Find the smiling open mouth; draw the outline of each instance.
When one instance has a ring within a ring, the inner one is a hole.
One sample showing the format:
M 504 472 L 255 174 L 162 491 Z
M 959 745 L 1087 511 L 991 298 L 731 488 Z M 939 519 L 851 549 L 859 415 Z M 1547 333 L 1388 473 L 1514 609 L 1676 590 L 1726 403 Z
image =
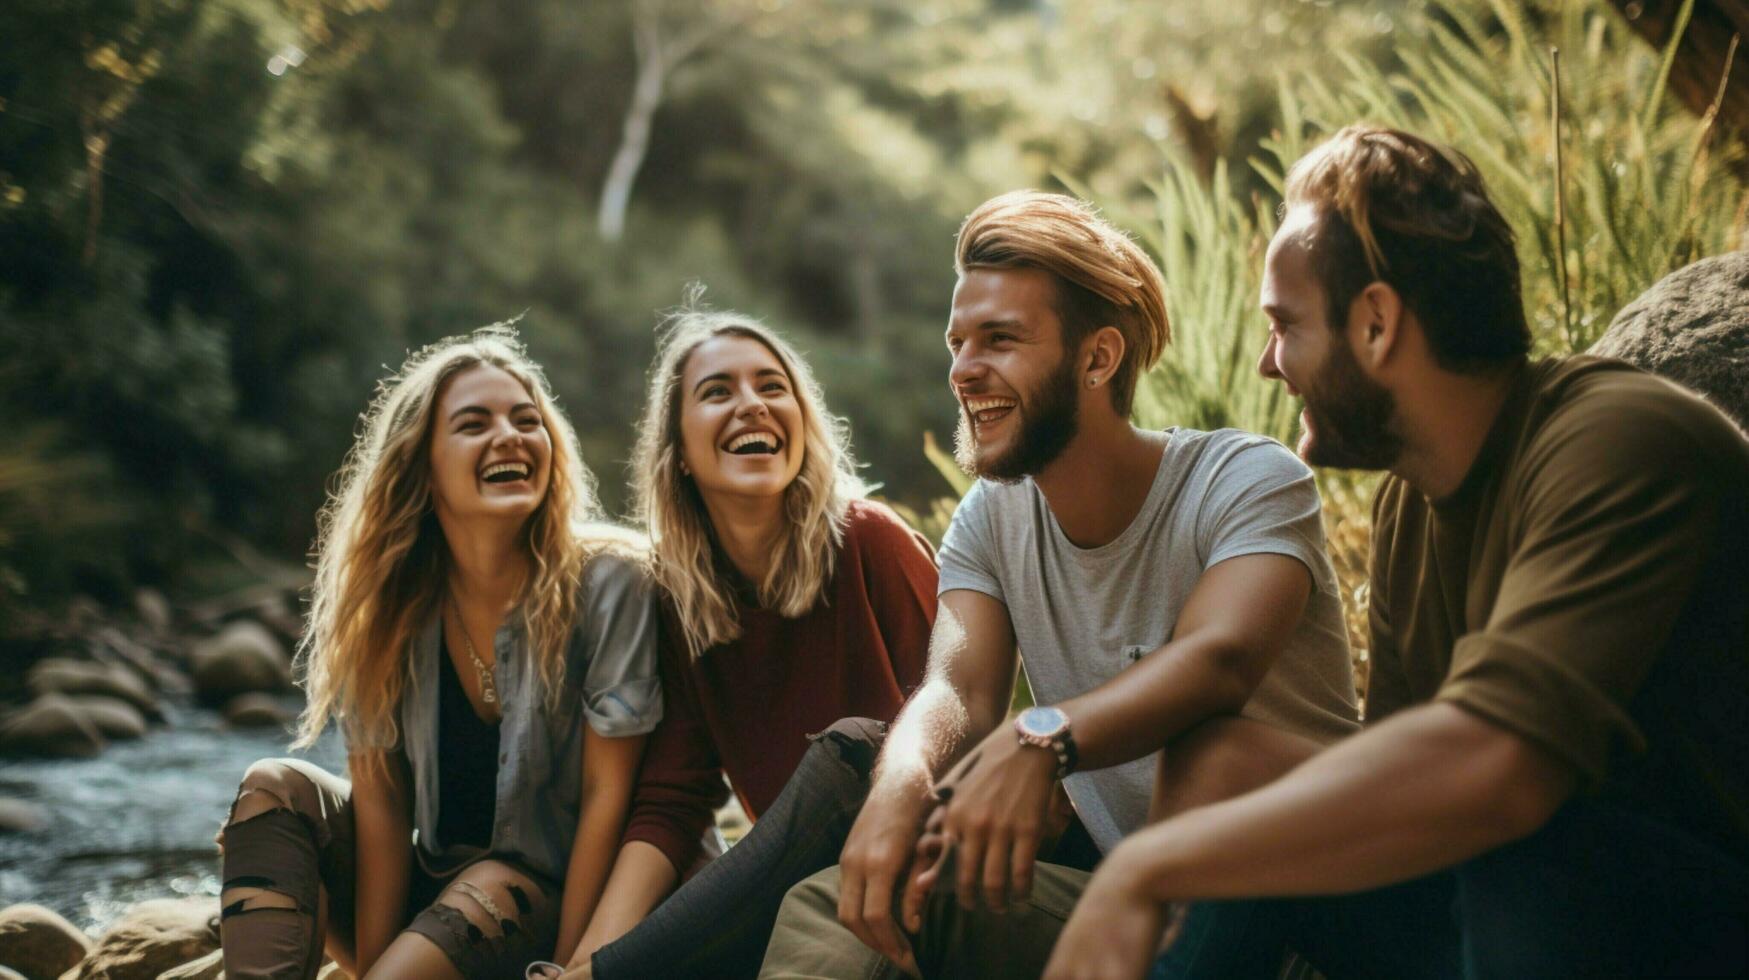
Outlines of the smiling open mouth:
M 1015 399 L 980 397 L 965 399 L 965 406 L 967 413 L 978 426 L 989 425 L 1007 416 L 1017 405 Z
M 749 432 L 729 440 L 728 451 L 737 456 L 776 456 L 783 447 L 783 441 L 768 432 Z
M 527 464 L 519 462 L 504 462 L 488 467 L 481 476 L 484 481 L 490 483 L 508 483 L 527 479 L 531 470 Z

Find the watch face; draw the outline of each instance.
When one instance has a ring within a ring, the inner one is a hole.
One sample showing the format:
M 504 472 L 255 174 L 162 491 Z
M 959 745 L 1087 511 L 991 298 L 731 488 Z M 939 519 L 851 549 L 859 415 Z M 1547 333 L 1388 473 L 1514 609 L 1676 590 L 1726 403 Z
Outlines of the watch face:
M 1026 709 L 1017 719 L 1022 729 L 1031 735 L 1048 738 L 1058 736 L 1068 725 L 1068 718 L 1061 710 L 1054 707 L 1037 706 Z

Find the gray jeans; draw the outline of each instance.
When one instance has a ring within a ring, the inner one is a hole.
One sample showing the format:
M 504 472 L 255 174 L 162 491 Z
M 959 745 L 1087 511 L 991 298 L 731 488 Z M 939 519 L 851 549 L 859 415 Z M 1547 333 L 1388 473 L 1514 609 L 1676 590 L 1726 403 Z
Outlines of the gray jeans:
M 869 776 L 886 734 L 887 724 L 864 718 L 846 718 L 816 736 L 781 793 L 740 842 L 700 870 L 630 933 L 597 951 L 592 958 L 593 975 L 601 980 L 663 976 L 752 977 L 757 973 L 784 895 L 794 884 L 835 863 L 869 789 Z

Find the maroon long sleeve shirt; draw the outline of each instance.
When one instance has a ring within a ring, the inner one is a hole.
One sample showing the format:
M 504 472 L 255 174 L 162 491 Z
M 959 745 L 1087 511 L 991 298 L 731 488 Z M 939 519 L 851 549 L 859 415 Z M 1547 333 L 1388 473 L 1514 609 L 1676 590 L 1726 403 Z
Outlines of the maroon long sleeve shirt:
M 921 680 L 936 607 L 937 570 L 928 543 L 885 505 L 856 500 L 849 505 L 841 552 L 824 600 L 799 619 L 787 619 L 769 610 L 741 607 L 742 636 L 691 659 L 671 605 L 664 601 L 659 639 L 665 714 L 647 747 L 623 841 L 644 841 L 659 848 L 682 873 L 695 861 L 703 832 L 724 799 L 724 773 L 751 819 L 771 804 L 796 768 L 809 743 L 806 738 L 844 717 L 860 716 L 890 721 Z

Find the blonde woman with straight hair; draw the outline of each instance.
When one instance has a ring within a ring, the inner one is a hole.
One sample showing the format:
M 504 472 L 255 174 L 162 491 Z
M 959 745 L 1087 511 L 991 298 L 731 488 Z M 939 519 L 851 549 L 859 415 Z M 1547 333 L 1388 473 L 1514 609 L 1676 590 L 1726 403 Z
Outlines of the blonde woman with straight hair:
M 844 833 L 862 798 L 886 725 L 921 679 L 935 606 L 936 571 L 928 544 L 888 508 L 864 499 L 842 423 L 830 415 L 807 363 L 776 333 L 744 315 L 700 309 L 694 300 L 666 322 L 633 466 L 639 517 L 648 525 L 662 597 L 662 654 L 666 717 L 651 741 L 622 848 L 606 892 L 566 977 L 749 976 L 756 972 L 782 896 L 792 883 L 836 861 Z M 726 776 L 755 825 L 744 840 L 694 874 L 673 898 L 650 912 L 695 866 Z
M 641 548 L 632 535 L 599 523 L 597 500 L 572 430 L 511 327 L 499 325 L 427 346 L 381 384 L 320 518 L 310 621 L 298 657 L 308 701 L 296 745 L 307 746 L 334 720 L 346 734 L 350 782 L 297 759 L 266 760 L 249 768 L 220 839 L 224 851 L 221 922 L 227 977 L 313 978 L 325 952 L 353 976 L 423 978 L 516 976 L 531 958 L 569 956 L 602 891 L 624 821 L 644 738 L 660 718 L 655 612 Z

